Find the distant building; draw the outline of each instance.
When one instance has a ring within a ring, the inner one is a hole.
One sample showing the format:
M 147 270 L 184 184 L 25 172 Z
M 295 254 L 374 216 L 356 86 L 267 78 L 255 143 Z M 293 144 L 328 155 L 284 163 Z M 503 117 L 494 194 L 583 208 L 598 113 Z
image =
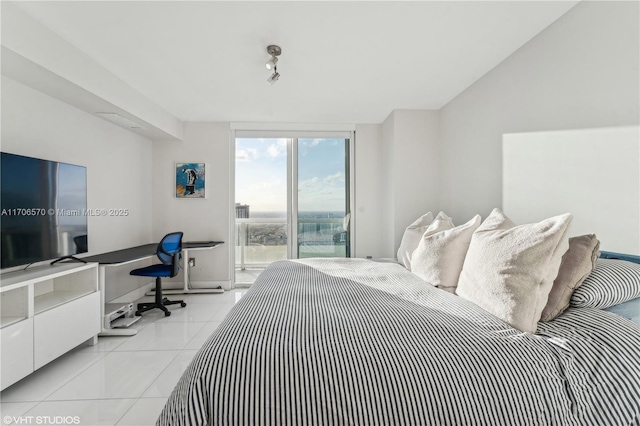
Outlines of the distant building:
M 249 218 L 249 215 L 250 207 L 251 206 L 238 203 L 237 202 L 235 206 L 236 214 L 236 218 Z

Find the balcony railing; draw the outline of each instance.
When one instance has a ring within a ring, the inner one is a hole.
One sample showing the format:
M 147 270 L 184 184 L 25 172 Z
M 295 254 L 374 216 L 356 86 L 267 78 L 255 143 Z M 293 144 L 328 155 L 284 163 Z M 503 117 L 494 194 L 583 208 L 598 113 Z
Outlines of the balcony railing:
M 243 219 L 237 218 L 236 223 L 236 269 L 244 270 L 248 268 L 263 268 L 275 261 L 287 259 L 288 228 L 286 218 L 279 219 L 255 218 Z M 298 237 L 297 246 L 299 258 L 318 257 L 345 257 L 348 249 L 348 237 L 344 231 L 342 218 L 325 218 L 321 219 L 313 218 L 298 218 Z
M 255 268 L 261 268 L 266 267 L 270 262 L 287 259 L 287 220 L 283 218 L 281 219 L 272 219 L 252 218 L 244 219 L 236 218 L 236 243 L 235 247 L 236 253 L 236 269 L 244 270 L 248 267 Z

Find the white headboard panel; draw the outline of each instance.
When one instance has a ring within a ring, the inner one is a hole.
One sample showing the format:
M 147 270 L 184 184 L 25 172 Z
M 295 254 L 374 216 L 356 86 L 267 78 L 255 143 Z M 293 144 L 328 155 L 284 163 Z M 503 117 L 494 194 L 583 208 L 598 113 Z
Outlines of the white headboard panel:
M 601 242 L 601 250 L 640 255 L 640 127 L 622 127 L 512 134 L 503 134 L 503 211 L 516 223 L 529 223 L 538 221 L 550 216 L 570 212 L 574 215 L 570 231 L 570 236 L 595 233 Z

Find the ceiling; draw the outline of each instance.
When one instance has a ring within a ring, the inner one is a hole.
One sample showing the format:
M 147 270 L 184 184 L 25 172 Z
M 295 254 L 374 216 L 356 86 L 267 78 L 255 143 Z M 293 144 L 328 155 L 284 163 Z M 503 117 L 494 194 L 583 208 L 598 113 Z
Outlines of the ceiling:
M 124 1 L 118 2 L 78 1 L 18 2 L 19 7 L 167 111 L 183 121 L 237 121 L 335 123 L 380 123 L 395 109 L 439 109 L 574 6 L 578 1 L 514 1 L 314 2 Z M 282 47 L 278 70 L 283 77 L 271 87 L 266 80 L 270 74 L 263 64 L 269 57 L 265 47 L 275 43 Z

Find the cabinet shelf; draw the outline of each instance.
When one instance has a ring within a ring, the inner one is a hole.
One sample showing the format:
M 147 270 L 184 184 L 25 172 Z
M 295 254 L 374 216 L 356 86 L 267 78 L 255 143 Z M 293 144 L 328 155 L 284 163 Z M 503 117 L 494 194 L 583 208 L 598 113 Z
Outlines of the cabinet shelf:
M 88 291 L 57 291 L 44 294 L 34 298 L 34 313 L 38 314 L 82 297 L 93 292 L 92 290 Z
M 88 263 L 79 265 L 75 264 L 58 264 L 54 266 L 41 266 L 19 271 L 4 273 L 0 275 L 0 293 L 31 284 L 40 282 L 44 280 L 50 280 L 87 270 L 91 270 L 95 268 L 95 264 Z
M 1 317 L 0 320 L 0 328 L 3 328 L 19 322 L 27 319 L 27 317 L 25 316 L 8 316 L 6 317 Z

